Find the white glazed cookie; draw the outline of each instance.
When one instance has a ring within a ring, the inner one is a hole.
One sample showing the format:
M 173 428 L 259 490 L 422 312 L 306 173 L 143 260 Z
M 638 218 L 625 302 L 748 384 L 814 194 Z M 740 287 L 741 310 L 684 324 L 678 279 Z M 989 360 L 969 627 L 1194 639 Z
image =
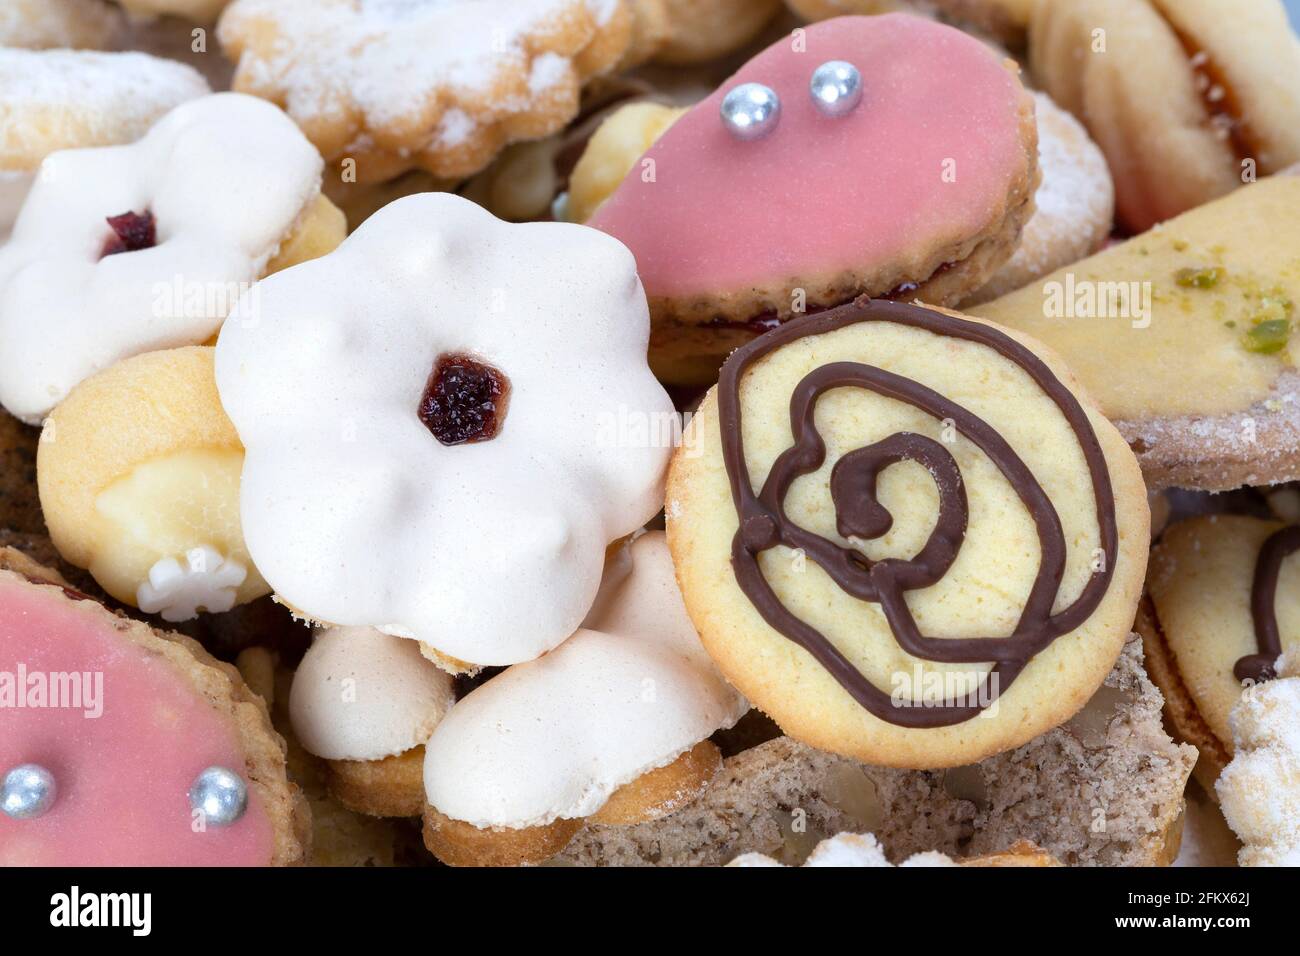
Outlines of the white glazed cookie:
M 183 102 L 209 93 L 208 85 L 192 67 L 139 53 L 104 53 L 63 50 L 35 51 L 5 48 L 0 37 L 0 237 L 9 230 L 44 158 L 57 150 L 121 144 L 137 140 L 161 116 Z
M 388 635 L 367 627 L 341 627 L 321 630 L 294 675 L 289 706 L 293 729 L 298 741 L 311 753 L 330 760 L 377 761 L 423 745 L 455 701 L 452 678 L 423 657 L 416 642 Z
M 418 166 L 439 178 L 465 178 L 483 168 L 501 148 L 513 141 L 542 138 L 560 129 L 577 114 L 580 88 L 587 79 L 614 68 L 632 41 L 634 15 L 625 0 L 236 0 L 224 13 L 218 30 L 224 50 L 238 63 L 234 88 L 269 99 L 285 108 L 330 163 L 352 158 L 360 182 L 379 182 Z
M 875 765 L 920 769 L 961 766 L 1023 744 L 1078 713 L 1105 679 L 1131 631 L 1149 548 L 1149 511 L 1138 465 L 1124 441 L 1071 380 L 1063 365 L 1031 340 L 952 312 L 864 298 L 771 331 L 732 355 L 692 421 L 670 471 L 667 492 L 667 532 L 685 602 L 703 643 L 728 678 L 792 738 Z
M 257 280 L 318 208 L 321 160 L 311 145 L 281 112 L 259 100 L 237 94 L 217 94 L 176 107 L 135 144 L 55 153 L 47 158 L 0 257 L 0 403 L 24 422 L 38 423 L 78 382 L 126 357 L 148 351 L 202 343 L 219 329 L 240 294 Z M 253 299 L 243 320 L 253 321 Z
M 63 48 L 70 49 L 101 49 L 107 46 L 122 25 L 121 10 L 105 0 L 5 0 L 0 6 L 0 47 L 39 49 Z
M 424 743 L 455 701 L 454 678 L 423 656 L 417 642 L 388 635 L 368 627 L 340 627 L 321 631 L 295 673 L 289 700 L 289 715 L 297 738 L 307 751 L 323 759 L 323 781 L 333 798 L 351 810 L 374 817 L 415 817 L 421 814 L 425 805 L 423 778 Z
M 1226 820 L 1245 844 L 1239 855 L 1240 866 L 1300 866 L 1300 655 L 1289 653 L 1278 662 L 1278 679 L 1257 686 L 1243 694 L 1231 717 L 1236 754 L 1219 777 L 1216 788 Z
M 649 316 L 633 260 L 621 244 L 585 227 L 554 223 L 506 224 L 450 193 L 401 198 L 370 218 L 333 254 L 258 284 L 259 323 L 226 322 L 217 347 L 217 384 L 247 452 L 242 481 L 242 518 L 253 559 L 281 598 L 310 619 L 336 624 L 364 624 L 418 639 L 457 661 L 502 666 L 533 658 L 558 645 L 579 626 L 598 588 L 606 544 L 642 526 L 661 507 L 663 474 L 670 451 L 674 408 L 645 363 Z
M 682 604 L 663 532 L 649 532 L 638 537 L 611 560 L 601 591 L 583 627 L 557 649 L 537 660 L 513 666 L 462 699 L 434 732 L 426 747 L 425 788 L 433 814 L 426 814 L 426 834 L 447 818 L 484 831 L 533 829 L 568 822 L 564 843 L 582 820 L 604 810 L 617 790 L 689 754 L 718 729 L 732 726 L 749 708 L 743 698 L 723 680 L 704 650 Z M 695 793 L 689 792 L 659 808 L 659 814 L 675 809 Z M 430 846 L 443 857 L 448 847 L 436 840 Z

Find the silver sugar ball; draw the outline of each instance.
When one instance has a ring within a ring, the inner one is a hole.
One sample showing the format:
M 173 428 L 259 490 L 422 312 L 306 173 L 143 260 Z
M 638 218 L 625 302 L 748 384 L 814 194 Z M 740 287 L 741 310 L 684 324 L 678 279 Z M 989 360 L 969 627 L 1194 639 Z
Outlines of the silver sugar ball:
M 16 766 L 5 775 L 0 793 L 0 810 L 12 819 L 21 820 L 39 817 L 52 807 L 57 797 L 57 784 L 51 772 L 41 766 L 29 763 Z
M 823 114 L 829 117 L 842 117 L 853 111 L 861 101 L 863 91 L 860 71 L 850 63 L 834 59 L 823 64 L 814 71 L 810 83 L 810 95 L 815 106 Z
M 780 100 L 775 91 L 764 85 L 756 83 L 745 83 L 731 90 L 724 98 L 721 105 L 721 117 L 724 125 L 733 136 L 745 141 L 757 140 L 771 133 L 779 123 L 781 108 Z
M 205 769 L 196 778 L 188 793 L 191 808 L 202 812 L 207 823 L 216 826 L 228 826 L 239 820 L 247 808 L 247 786 L 241 777 L 224 767 L 213 766 Z

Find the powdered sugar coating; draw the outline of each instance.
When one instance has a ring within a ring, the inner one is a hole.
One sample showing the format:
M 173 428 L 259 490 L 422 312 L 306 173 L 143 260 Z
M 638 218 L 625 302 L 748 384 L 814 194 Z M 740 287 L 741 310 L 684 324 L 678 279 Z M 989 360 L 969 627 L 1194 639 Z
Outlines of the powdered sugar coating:
M 366 627 L 328 628 L 320 632 L 295 673 L 289 707 L 295 734 L 306 750 L 327 759 L 373 761 L 396 755 L 423 744 L 455 701 L 453 678 L 422 656 L 417 643 Z
M 351 152 L 391 152 L 419 160 L 436 175 L 468 174 L 477 170 L 443 169 L 439 155 L 455 150 L 483 128 L 505 124 L 512 139 L 541 137 L 554 129 L 534 130 L 533 112 L 546 113 L 576 91 L 581 79 L 573 61 L 622 8 L 622 0 L 236 0 L 221 19 L 220 34 L 223 47 L 238 59 L 235 87 L 278 101 L 332 160 Z
M 54 150 L 122 144 L 140 138 L 160 116 L 184 102 L 209 93 L 208 85 L 196 70 L 183 64 L 140 53 L 109 53 L 63 50 L 35 51 L 0 48 L 0 169 L 32 171 Z
M 1278 679 L 1247 689 L 1231 715 L 1235 755 L 1215 784 L 1226 820 L 1245 844 L 1238 857 L 1241 866 L 1300 866 L 1300 655 L 1288 654 L 1278 661 Z
M 675 415 L 670 400 L 647 368 L 648 311 L 632 258 L 621 244 L 585 227 L 554 223 L 506 224 L 464 199 L 448 194 L 422 194 L 398 200 L 371 217 L 335 253 L 272 276 L 258 285 L 260 323 L 226 323 L 216 350 L 216 376 L 221 398 L 247 449 L 241 491 L 242 521 L 250 553 L 264 577 L 285 601 L 312 619 L 337 624 L 364 624 L 423 641 L 447 656 L 476 665 L 505 665 L 531 659 L 558 645 L 578 627 L 597 591 L 606 544 L 642 526 L 659 508 L 671 443 L 618 423 L 666 423 Z M 509 383 L 509 403 L 498 434 L 491 440 L 451 447 L 438 443 L 417 415 L 418 404 L 440 354 L 466 354 L 500 372 Z
M 887 868 L 892 866 L 885 855 L 883 847 L 872 833 L 857 834 L 846 832 L 821 840 L 801 866 L 815 868 Z M 935 850 L 915 854 L 900 863 L 899 867 L 953 867 L 959 865 L 949 857 Z M 726 865 L 730 867 L 752 868 L 757 867 L 782 867 L 781 862 L 763 854 L 752 852 L 737 857 Z
M 217 331 L 240 292 L 256 280 L 319 187 L 322 163 L 312 146 L 279 110 L 253 97 L 218 93 L 175 108 L 134 145 L 57 152 L 46 159 L 0 257 L 0 401 L 17 418 L 36 424 L 80 381 L 126 357 L 150 351 L 202 343 Z M 157 242 L 154 247 L 100 258 L 111 233 L 106 217 L 147 211 L 156 219 Z
M 666 765 L 719 729 L 733 726 L 749 706 L 721 677 L 700 643 L 678 591 L 664 533 L 652 531 L 637 538 L 610 566 L 594 608 L 582 628 L 557 649 L 537 660 L 512 667 L 460 700 L 426 744 L 425 787 L 430 805 L 447 816 L 481 827 L 528 827 L 595 814 L 616 789 L 652 769 Z

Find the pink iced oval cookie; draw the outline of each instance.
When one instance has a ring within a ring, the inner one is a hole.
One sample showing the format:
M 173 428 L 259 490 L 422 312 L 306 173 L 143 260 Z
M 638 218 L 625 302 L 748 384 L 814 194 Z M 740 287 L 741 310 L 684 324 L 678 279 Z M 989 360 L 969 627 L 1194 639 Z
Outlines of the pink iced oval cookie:
M 808 26 L 768 48 L 676 123 L 657 141 L 588 224 L 621 239 L 633 252 L 649 298 L 705 297 L 785 283 L 828 281 L 841 274 L 903 273 L 998 226 L 1017 184 L 1033 173 L 1033 158 L 1024 141 L 1025 94 L 1016 76 L 983 44 L 960 31 L 909 15 L 836 18 Z M 760 83 L 774 90 L 782 103 L 778 126 L 762 139 L 747 142 L 730 133 L 719 117 L 723 97 L 742 83 Z M 846 116 L 829 117 L 815 107 L 808 89 L 813 72 L 821 65 L 837 59 L 854 65 L 861 74 L 862 99 Z
M 252 753 L 247 729 L 239 726 L 241 704 L 229 694 L 227 674 L 176 641 L 159 636 L 144 624 L 119 618 L 91 600 L 52 584 L 38 583 L 11 569 L 0 551 L 0 781 L 14 768 L 31 763 L 47 770 L 56 785 L 45 809 L 25 816 L 20 793 L 8 790 L 0 822 L 0 865 L 148 866 L 246 866 L 288 861 L 269 806 L 288 800 L 287 782 L 266 780 L 264 754 Z M 202 771 L 213 766 L 226 768 L 241 778 L 247 791 L 246 809 L 232 824 L 196 826 L 189 792 Z

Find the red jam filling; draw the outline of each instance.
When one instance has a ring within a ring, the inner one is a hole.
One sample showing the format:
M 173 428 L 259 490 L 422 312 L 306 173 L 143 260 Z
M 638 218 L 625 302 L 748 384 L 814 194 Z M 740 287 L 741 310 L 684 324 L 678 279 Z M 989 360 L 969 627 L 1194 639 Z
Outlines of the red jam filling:
M 448 353 L 439 356 L 420 401 L 418 409 L 419 418 L 441 444 L 451 446 L 490 440 L 498 434 L 504 420 L 509 393 L 509 380 L 500 371 L 463 354 Z
M 106 240 L 101 253 L 101 258 L 121 253 L 138 251 L 156 246 L 156 223 L 152 213 L 147 210 L 142 213 L 128 212 L 115 216 L 107 217 L 106 221 L 114 233 Z

